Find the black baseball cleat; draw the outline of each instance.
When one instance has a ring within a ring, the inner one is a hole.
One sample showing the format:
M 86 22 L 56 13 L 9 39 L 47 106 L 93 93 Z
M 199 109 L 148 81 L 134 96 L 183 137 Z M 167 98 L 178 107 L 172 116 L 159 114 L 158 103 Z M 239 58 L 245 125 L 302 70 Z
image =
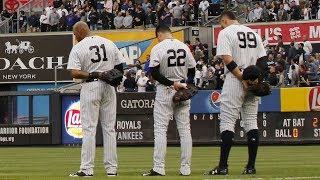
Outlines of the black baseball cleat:
M 78 171 L 74 173 L 69 175 L 71 177 L 93 177 L 93 174 L 87 174 L 81 171 Z
M 254 168 L 249 168 L 247 167 L 243 172 L 242 174 L 256 174 L 256 169 Z
M 107 173 L 107 176 L 112 177 L 118 176 L 117 175 L 117 173 Z
M 180 171 L 180 176 L 190 176 L 190 174 L 182 174 Z
M 218 166 L 208 172 L 207 172 L 202 175 L 228 175 L 228 168 L 221 168 Z
M 157 172 L 152 169 L 148 172 L 141 175 L 144 176 L 165 176 Z

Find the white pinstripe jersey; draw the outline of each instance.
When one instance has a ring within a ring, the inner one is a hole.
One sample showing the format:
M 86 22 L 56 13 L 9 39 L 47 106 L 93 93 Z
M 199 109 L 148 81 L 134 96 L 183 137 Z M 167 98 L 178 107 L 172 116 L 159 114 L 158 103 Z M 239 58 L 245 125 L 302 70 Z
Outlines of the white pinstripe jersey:
M 73 47 L 70 53 L 68 63 L 67 69 L 72 69 L 81 70 L 87 72 L 101 72 L 113 69 L 115 65 L 117 65 L 126 62 L 122 54 L 113 42 L 107 39 L 103 38 L 99 36 L 90 36 L 85 38 Z
M 234 62 L 236 62 L 239 68 L 245 68 L 250 65 L 255 65 L 257 60 L 258 59 L 264 56 L 266 56 L 266 52 L 263 45 L 261 37 L 258 34 L 248 27 L 239 24 L 235 24 L 229 26 L 225 28 L 220 32 L 218 36 L 217 49 L 217 55 L 228 55 L 232 56 Z
M 160 74 L 164 76 L 168 79 L 172 81 L 177 81 L 186 80 L 189 67 L 190 68 L 195 68 L 196 64 L 195 60 L 187 45 L 176 39 L 166 39 L 161 42 L 152 48 L 150 58 L 150 63 L 149 67 L 155 67 L 160 65 Z

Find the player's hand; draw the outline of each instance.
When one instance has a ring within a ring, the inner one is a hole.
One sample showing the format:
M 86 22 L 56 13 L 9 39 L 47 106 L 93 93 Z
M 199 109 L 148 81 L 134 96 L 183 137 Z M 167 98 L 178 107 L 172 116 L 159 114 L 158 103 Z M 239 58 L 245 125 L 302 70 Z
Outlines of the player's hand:
M 181 89 L 188 89 L 186 84 L 177 82 L 174 82 L 173 86 L 175 90 L 179 91 L 177 90 Z

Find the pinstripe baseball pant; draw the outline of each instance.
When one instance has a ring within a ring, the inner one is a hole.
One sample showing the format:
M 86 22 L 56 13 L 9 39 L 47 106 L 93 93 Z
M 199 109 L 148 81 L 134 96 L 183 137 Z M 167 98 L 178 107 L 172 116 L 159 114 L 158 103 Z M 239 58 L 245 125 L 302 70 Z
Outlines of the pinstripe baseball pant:
M 180 172 L 184 175 L 189 175 L 191 172 L 190 168 L 191 168 L 192 142 L 191 132 L 190 127 L 190 116 L 189 112 L 190 108 L 190 100 L 177 104 L 172 101 L 173 96 L 176 91 L 171 88 L 162 85 L 158 85 L 156 95 L 154 109 L 154 136 L 155 140 L 154 151 L 154 166 L 153 170 L 161 174 L 165 175 L 165 159 L 167 143 L 167 131 L 169 122 L 172 115 L 174 115 L 177 125 L 178 132 L 179 132 L 181 148 L 181 163 Z
M 112 174 L 117 173 L 117 163 L 116 140 L 115 126 L 116 120 L 116 96 L 115 89 L 111 86 L 104 82 L 99 80 L 87 83 L 83 83 L 82 86 L 80 96 L 80 102 L 81 110 L 80 114 L 82 126 L 83 137 L 82 144 L 81 159 L 81 163 L 80 170 L 88 174 L 93 174 L 94 163 L 96 142 L 96 129 L 99 118 L 100 120 L 103 134 L 104 154 L 104 166 L 107 172 Z
M 220 108 L 220 133 L 226 130 L 234 132 L 236 120 L 240 111 L 244 127 L 245 132 L 248 132 L 253 129 L 258 129 L 257 122 L 258 102 L 259 98 L 251 94 L 246 92 L 242 83 L 231 73 L 227 73 L 225 81 L 223 87 L 220 99 L 221 103 Z

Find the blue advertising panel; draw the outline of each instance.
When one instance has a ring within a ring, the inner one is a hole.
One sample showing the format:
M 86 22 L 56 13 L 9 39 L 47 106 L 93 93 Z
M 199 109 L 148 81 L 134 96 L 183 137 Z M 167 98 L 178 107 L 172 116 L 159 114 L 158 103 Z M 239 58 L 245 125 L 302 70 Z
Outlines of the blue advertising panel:
M 61 116 L 62 122 L 62 144 L 77 144 L 82 143 L 82 129 L 80 117 L 80 100 L 79 95 L 62 95 L 61 98 L 61 106 L 62 110 L 61 112 L 62 118 Z
M 203 114 L 220 113 L 220 96 L 221 91 L 219 90 L 202 90 L 197 93 L 191 100 L 191 106 L 190 113 L 194 114 L 198 114 L 202 113 Z M 259 103 L 259 107 L 258 111 L 261 112 L 280 112 L 280 89 L 272 89 L 272 94 L 268 96 L 262 97 Z

